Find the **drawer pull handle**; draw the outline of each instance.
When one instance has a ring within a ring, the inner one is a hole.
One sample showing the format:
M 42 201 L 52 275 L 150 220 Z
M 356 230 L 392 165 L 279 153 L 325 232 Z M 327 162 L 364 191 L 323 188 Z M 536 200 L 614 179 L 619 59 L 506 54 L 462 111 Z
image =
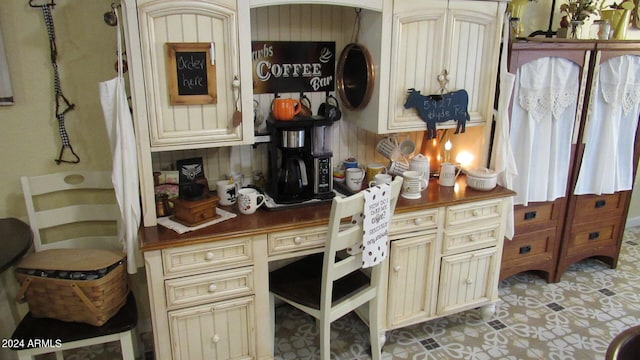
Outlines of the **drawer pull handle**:
M 526 212 L 524 215 L 524 220 L 531 220 L 535 219 L 537 214 L 536 211 L 529 211 L 531 212 Z
M 466 285 L 470 285 L 473 284 L 473 279 L 469 278 L 468 277 L 465 281 Z
M 210 261 L 214 259 L 214 255 L 213 252 L 207 252 L 205 255 L 205 260 Z
M 595 208 L 602 208 L 606 206 L 606 200 L 602 200 L 604 199 L 600 200 L 597 200 L 595 203 Z
M 394 266 L 393 270 L 396 272 L 399 272 L 401 268 L 399 265 L 395 265 L 397 266 Z
M 589 233 L 588 238 L 589 240 L 593 240 L 598 239 L 600 235 L 599 231 L 597 231 Z
M 479 216 L 481 214 L 480 210 L 476 209 L 475 208 L 472 212 L 472 215 L 475 217 Z
M 296 236 L 293 241 L 294 241 L 295 244 L 301 244 L 303 239 L 301 238 L 303 237 L 297 236 Z
M 523 246 L 519 248 L 519 254 L 529 254 L 527 253 L 531 252 L 531 245 L 526 245 L 528 246 Z
M 218 334 L 216 334 L 211 338 L 213 339 L 211 339 L 213 343 L 218 343 L 220 340 L 220 338 Z
M 214 284 L 210 284 L 208 288 L 208 291 L 212 293 L 216 291 L 217 290 L 217 286 Z
M 414 223 L 415 225 L 419 225 L 425 222 L 426 221 L 422 218 L 416 218 L 415 220 L 414 218 Z

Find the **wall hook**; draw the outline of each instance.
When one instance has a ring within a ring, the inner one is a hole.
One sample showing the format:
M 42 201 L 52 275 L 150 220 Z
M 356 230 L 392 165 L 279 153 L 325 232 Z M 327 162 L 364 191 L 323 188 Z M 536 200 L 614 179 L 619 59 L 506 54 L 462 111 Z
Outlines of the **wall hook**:
M 49 6 L 53 7 L 56 5 L 54 0 L 50 0 L 50 2 L 46 4 L 44 4 L 38 5 L 34 3 L 34 0 L 29 0 L 29 6 L 35 8 L 40 8 L 45 6 Z

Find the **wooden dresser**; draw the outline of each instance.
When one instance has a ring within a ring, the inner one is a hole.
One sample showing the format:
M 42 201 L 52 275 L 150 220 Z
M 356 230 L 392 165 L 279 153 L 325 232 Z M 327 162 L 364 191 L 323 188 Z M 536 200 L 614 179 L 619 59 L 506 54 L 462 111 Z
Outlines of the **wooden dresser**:
M 549 282 L 558 282 L 568 266 L 589 257 L 597 257 L 612 267 L 616 266 L 632 191 L 620 191 L 612 194 L 594 195 L 573 195 L 585 149 L 585 128 L 594 91 L 594 78 L 601 64 L 615 57 L 628 54 L 640 56 L 639 43 L 630 41 L 552 41 L 548 39 L 530 39 L 511 44 L 509 63 L 510 72 L 515 74 L 520 66 L 529 62 L 546 57 L 558 57 L 570 60 L 580 68 L 580 87 L 572 142 L 566 195 L 551 201 L 530 203 L 526 206 L 519 205 L 515 207 L 515 238 L 505 242 L 500 279 L 502 279 L 523 271 L 536 271 Z M 639 146 L 637 130 L 633 160 L 633 169 L 637 168 Z

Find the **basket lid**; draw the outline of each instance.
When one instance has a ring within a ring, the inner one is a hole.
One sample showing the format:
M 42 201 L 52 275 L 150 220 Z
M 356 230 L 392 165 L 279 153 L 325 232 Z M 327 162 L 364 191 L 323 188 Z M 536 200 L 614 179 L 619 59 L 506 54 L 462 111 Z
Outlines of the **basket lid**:
M 125 257 L 124 253 L 116 251 L 100 249 L 53 249 L 29 254 L 18 264 L 17 268 L 30 269 L 53 270 L 80 271 L 86 271 L 102 269 L 116 263 Z
M 497 177 L 497 172 L 491 169 L 489 169 L 484 167 L 480 167 L 478 168 L 470 169 L 466 171 L 467 175 L 470 175 L 479 178 L 485 178 L 489 179 Z

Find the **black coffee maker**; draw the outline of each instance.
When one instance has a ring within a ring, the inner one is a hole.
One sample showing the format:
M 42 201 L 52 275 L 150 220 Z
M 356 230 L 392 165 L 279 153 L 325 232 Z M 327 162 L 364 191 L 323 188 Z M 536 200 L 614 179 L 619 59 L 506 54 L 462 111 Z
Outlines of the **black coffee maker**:
M 314 151 L 314 137 L 318 128 L 324 130 L 334 122 L 318 117 L 303 117 L 299 116 L 290 121 L 278 121 L 271 118 L 267 119 L 267 125 L 271 138 L 269 149 L 269 168 L 267 192 L 277 204 L 295 204 L 314 199 L 331 199 L 334 195 L 332 185 L 331 160 L 332 155 L 330 149 L 321 153 Z

